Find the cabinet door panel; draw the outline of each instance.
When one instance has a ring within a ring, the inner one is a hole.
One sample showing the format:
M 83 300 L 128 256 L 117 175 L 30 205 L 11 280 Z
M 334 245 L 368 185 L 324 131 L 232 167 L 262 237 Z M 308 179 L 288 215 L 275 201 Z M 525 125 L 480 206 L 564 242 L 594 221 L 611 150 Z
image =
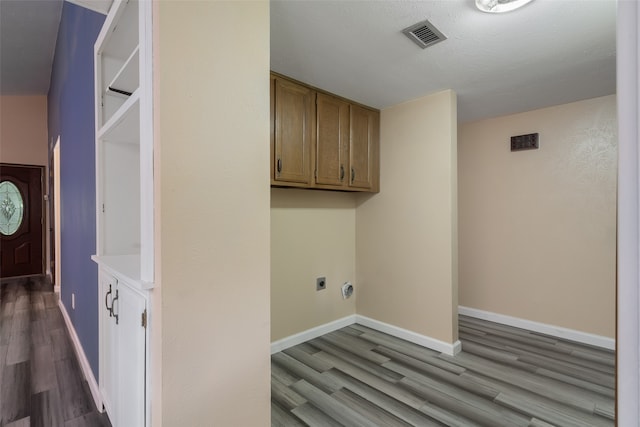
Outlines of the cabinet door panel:
M 275 119 L 274 142 L 275 156 L 274 163 L 274 181 L 310 184 L 311 180 L 311 143 L 312 133 L 313 91 L 303 86 L 277 78 L 274 86 L 275 94 Z
M 104 406 L 111 419 L 115 419 L 116 415 L 115 413 L 117 405 L 117 391 L 116 376 L 112 373 L 117 372 L 117 354 L 116 329 L 115 319 L 110 314 L 109 308 L 111 307 L 116 294 L 117 282 L 115 278 L 109 274 L 101 270 L 99 277 L 101 292 L 99 327 L 100 327 L 100 369 L 99 376 L 101 393 Z
M 349 156 L 350 160 L 349 183 L 349 187 L 376 190 L 377 176 L 376 170 L 377 166 L 377 130 L 379 117 L 377 112 L 360 107 L 356 105 L 351 105 L 350 110 L 350 133 Z
M 318 93 L 316 100 L 316 125 L 317 129 L 316 144 L 316 184 L 342 186 L 348 181 L 348 150 L 349 128 L 349 104 L 337 98 Z
M 121 283 L 118 289 L 118 357 L 118 369 L 117 373 L 118 381 L 118 426 L 145 426 L 145 340 L 146 330 L 142 323 L 142 314 L 146 308 L 146 302 L 144 297 L 126 285 Z

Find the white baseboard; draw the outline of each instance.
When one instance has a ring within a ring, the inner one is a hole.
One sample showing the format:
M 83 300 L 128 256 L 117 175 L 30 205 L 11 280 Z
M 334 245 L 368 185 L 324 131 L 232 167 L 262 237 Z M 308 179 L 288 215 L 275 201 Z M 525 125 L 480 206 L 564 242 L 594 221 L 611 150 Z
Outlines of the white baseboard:
M 54 284 L 54 293 L 59 295 L 61 291 L 61 288 L 59 283 L 55 283 L 57 284 Z M 49 281 L 49 283 L 53 283 L 54 279 L 52 275 L 50 270 L 47 270 L 46 275 Z
M 356 317 L 356 323 L 405 340 L 451 356 L 458 354 L 461 350 L 461 345 L 460 341 L 456 341 L 452 344 L 439 340 L 405 329 L 364 316 L 358 315 Z
M 498 323 L 523 329 L 577 342 L 594 346 L 610 350 L 615 350 L 615 339 L 570 329 L 537 322 L 500 314 L 463 306 L 458 306 L 458 312 L 459 314 Z
M 414 343 L 449 355 L 454 355 L 460 352 L 461 348 L 460 340 L 451 344 L 435 339 L 392 325 L 359 315 L 352 315 L 312 328 L 271 343 L 271 354 L 273 354 L 299 344 L 350 325 L 356 323 Z
M 273 354 L 323 335 L 328 333 L 350 325 L 356 323 L 356 315 L 351 315 L 316 327 L 315 327 L 279 340 L 271 343 L 271 354 Z
M 101 397 L 99 390 L 99 387 L 78 336 L 64 305 L 59 298 L 58 303 L 67 327 L 73 346 L 74 350 L 79 362 L 85 378 L 88 384 L 97 409 L 101 412 L 103 407 Z

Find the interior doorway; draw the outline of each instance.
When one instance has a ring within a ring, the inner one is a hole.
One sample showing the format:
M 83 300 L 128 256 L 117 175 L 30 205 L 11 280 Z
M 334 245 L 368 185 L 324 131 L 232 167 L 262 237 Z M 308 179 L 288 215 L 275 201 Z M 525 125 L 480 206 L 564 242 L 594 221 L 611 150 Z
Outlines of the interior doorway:
M 40 166 L 5 164 L 0 164 L 0 278 L 5 278 L 44 274 L 44 243 L 43 178 L 44 167 Z

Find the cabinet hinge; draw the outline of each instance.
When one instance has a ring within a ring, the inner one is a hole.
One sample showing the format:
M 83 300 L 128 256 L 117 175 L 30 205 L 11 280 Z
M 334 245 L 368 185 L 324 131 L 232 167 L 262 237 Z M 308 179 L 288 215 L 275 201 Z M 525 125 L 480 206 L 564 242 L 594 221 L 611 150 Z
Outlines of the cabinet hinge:
M 142 312 L 141 317 L 141 326 L 146 329 L 147 327 L 147 311 L 146 309 Z
M 106 212 L 105 211 L 105 206 L 106 205 L 102 204 L 102 213 Z

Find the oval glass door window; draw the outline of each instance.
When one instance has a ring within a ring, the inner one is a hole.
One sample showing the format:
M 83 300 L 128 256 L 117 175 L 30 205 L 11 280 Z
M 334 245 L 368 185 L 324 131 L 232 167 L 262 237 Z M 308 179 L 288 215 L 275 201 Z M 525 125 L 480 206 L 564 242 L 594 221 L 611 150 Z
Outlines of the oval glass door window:
M 0 232 L 2 235 L 9 236 L 13 235 L 19 228 L 23 221 L 24 207 L 22 195 L 16 186 L 11 181 L 0 182 Z

